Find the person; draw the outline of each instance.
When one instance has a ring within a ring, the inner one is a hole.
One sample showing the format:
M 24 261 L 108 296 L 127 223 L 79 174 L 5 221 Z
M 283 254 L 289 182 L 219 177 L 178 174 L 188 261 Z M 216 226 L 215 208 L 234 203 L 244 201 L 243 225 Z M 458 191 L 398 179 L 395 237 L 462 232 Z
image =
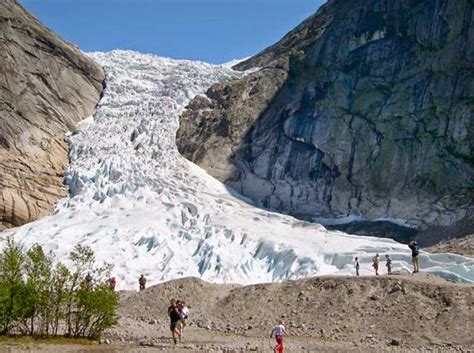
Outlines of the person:
M 284 348 L 283 343 L 283 335 L 288 333 L 287 332 L 285 328 L 283 320 L 279 319 L 277 323 L 273 329 L 270 335 L 270 338 L 272 338 L 274 333 L 275 334 L 275 338 L 277 343 L 274 348 L 274 352 L 283 353 Z
M 181 323 L 180 335 L 181 339 L 184 331 L 184 329 L 187 325 L 187 321 L 189 314 L 189 310 L 186 305 L 185 301 L 181 301 L 181 307 L 180 311 Z
M 411 250 L 412 256 L 412 261 L 414 269 L 413 273 L 415 273 L 419 272 L 419 249 L 418 244 L 416 240 L 412 240 L 409 244 L 408 246 Z
M 139 290 L 141 291 L 145 290 L 146 282 L 147 281 L 143 274 L 142 273 L 139 279 Z
M 116 286 L 116 281 L 115 277 L 111 277 L 108 279 L 108 283 L 112 291 L 114 291 Z
M 92 277 L 90 273 L 88 273 L 85 278 L 85 288 L 88 290 L 92 289 Z
M 355 257 L 355 265 L 356 275 L 359 276 L 359 273 L 360 265 L 358 257 Z
M 389 276 L 392 272 L 392 260 L 388 254 L 386 254 L 386 265 Z
M 177 334 L 179 337 L 179 326 L 181 322 L 181 319 L 178 307 L 176 305 L 176 301 L 175 299 L 171 299 L 169 308 L 168 309 L 168 314 L 170 318 L 170 329 L 172 336 L 173 341 L 176 345 L 177 343 Z
M 375 270 L 375 274 L 378 275 L 380 274 L 378 274 L 379 262 L 379 254 L 377 253 L 373 258 L 373 262 L 372 266 L 373 266 Z

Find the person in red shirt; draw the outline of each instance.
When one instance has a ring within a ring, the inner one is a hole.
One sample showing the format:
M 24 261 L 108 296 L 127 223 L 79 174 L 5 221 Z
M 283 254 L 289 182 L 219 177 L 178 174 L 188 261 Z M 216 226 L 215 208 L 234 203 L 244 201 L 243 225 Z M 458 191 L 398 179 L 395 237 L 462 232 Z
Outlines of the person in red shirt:
M 112 277 L 108 279 L 108 283 L 112 291 L 114 291 L 116 286 L 116 281 L 115 277 Z

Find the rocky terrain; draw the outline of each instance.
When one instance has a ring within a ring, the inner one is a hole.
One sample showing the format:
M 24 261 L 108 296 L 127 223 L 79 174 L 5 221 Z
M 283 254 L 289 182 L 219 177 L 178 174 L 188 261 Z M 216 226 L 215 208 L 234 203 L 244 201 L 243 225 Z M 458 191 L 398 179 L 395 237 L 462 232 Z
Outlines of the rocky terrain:
M 422 273 L 416 274 L 399 273 L 391 276 L 383 275 L 379 277 L 317 277 L 288 282 L 247 286 L 209 284 L 193 277 L 167 282 L 147 289 L 143 292 L 121 292 L 119 325 L 103 338 L 103 342 L 114 344 L 136 345 L 177 351 L 204 350 L 226 352 L 251 350 L 268 351 L 273 341 L 267 337 L 277 318 L 284 318 L 290 334 L 285 340 L 289 352 L 349 350 L 360 351 L 402 349 L 446 350 L 451 349 L 467 350 L 474 348 L 474 339 L 469 335 L 474 319 L 474 293 L 472 285 L 452 283 Z M 191 325 L 186 330 L 182 342 L 175 348 L 169 336 L 166 310 L 171 297 L 184 298 L 191 307 Z
M 56 200 L 66 195 L 67 191 L 63 185 L 63 173 L 68 164 L 67 147 L 65 133 L 74 129 L 75 123 L 91 114 L 94 110 L 103 89 L 104 73 L 101 67 L 88 58 L 74 45 L 66 42 L 45 27 L 14 0 L 1 0 L 0 5 L 0 177 L 0 228 L 18 226 L 34 220 L 51 211 Z
M 147 352 L 193 352 L 198 351 L 231 353 L 244 352 L 269 352 L 275 341 L 268 336 L 277 318 L 283 318 L 289 334 L 285 339 L 285 352 L 420 352 L 466 352 L 474 350 L 474 338 L 470 334 L 474 318 L 474 293 L 472 285 L 453 283 L 422 273 L 414 275 L 400 272 L 394 275 L 356 277 L 328 276 L 308 278 L 303 280 L 248 286 L 210 284 L 196 278 L 185 278 L 164 283 L 148 288 L 142 292 L 120 292 L 119 325 L 102 336 L 99 346 L 0 344 L 0 349 L 9 353 L 30 352 L 94 352 L 98 353 Z M 167 308 L 169 299 L 174 297 L 185 299 L 189 305 L 191 313 L 189 326 L 185 330 L 182 340 L 175 346 L 171 340 L 168 327 Z
M 473 234 L 457 239 L 452 239 L 443 241 L 434 246 L 423 249 L 432 253 L 452 253 L 457 254 L 468 257 L 474 258 L 474 234 Z
M 177 134 L 178 148 L 183 155 L 260 205 L 304 218 L 356 215 L 368 219 L 402 219 L 419 229 L 452 225 L 473 215 L 473 194 L 474 88 L 474 5 L 472 1 L 374 0 L 330 0 L 316 13 L 274 45 L 235 67 L 242 70 L 261 68 L 242 79 L 210 88 L 206 96 L 196 98 L 181 116 L 181 126 Z M 463 235 L 473 233 L 473 226 L 463 229 Z

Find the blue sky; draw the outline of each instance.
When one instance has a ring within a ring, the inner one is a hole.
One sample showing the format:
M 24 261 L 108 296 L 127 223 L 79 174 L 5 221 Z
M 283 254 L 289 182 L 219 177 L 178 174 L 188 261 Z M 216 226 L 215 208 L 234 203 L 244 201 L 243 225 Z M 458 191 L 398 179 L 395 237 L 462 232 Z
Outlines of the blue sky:
M 252 55 L 277 41 L 290 30 L 317 10 L 324 0 L 18 0 L 24 6 L 50 28 L 85 51 L 106 51 L 119 48 L 136 50 L 143 52 L 183 59 L 201 60 L 213 63 L 219 63 Z

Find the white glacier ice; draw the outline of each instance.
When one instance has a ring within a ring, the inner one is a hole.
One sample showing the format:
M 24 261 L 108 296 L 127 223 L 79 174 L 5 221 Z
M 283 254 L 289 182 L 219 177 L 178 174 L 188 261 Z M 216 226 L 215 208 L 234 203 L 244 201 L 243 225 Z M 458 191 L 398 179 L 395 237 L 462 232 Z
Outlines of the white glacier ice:
M 127 51 L 115 51 L 107 53 L 92 53 L 92 57 L 105 67 L 107 87 L 94 115 L 79 123 L 76 130 L 68 136 L 70 147 L 70 166 L 64 177 L 70 191 L 69 198 L 59 201 L 52 215 L 2 234 L 12 234 L 27 247 L 37 243 L 54 252 L 59 260 L 65 261 L 70 250 L 78 243 L 92 247 L 98 260 L 113 263 L 119 289 L 135 289 L 138 275 L 144 272 L 151 284 L 185 276 L 195 276 L 213 282 L 231 282 L 245 284 L 276 281 L 326 274 L 353 274 L 353 257 L 360 257 L 362 275 L 373 273 L 370 260 L 377 251 L 382 255 L 381 269 L 384 273 L 383 254 L 391 253 L 395 268 L 410 268 L 410 255 L 408 247 L 388 239 L 357 236 L 327 230 L 321 225 L 301 221 L 288 216 L 256 208 L 180 155 L 175 144 L 175 134 L 178 127 L 179 114 L 193 96 L 203 93 L 213 83 L 242 75 L 225 66 L 215 66 L 200 62 L 180 61 Z M 447 278 L 474 282 L 474 260 L 451 254 L 433 254 L 421 253 L 421 269 Z

